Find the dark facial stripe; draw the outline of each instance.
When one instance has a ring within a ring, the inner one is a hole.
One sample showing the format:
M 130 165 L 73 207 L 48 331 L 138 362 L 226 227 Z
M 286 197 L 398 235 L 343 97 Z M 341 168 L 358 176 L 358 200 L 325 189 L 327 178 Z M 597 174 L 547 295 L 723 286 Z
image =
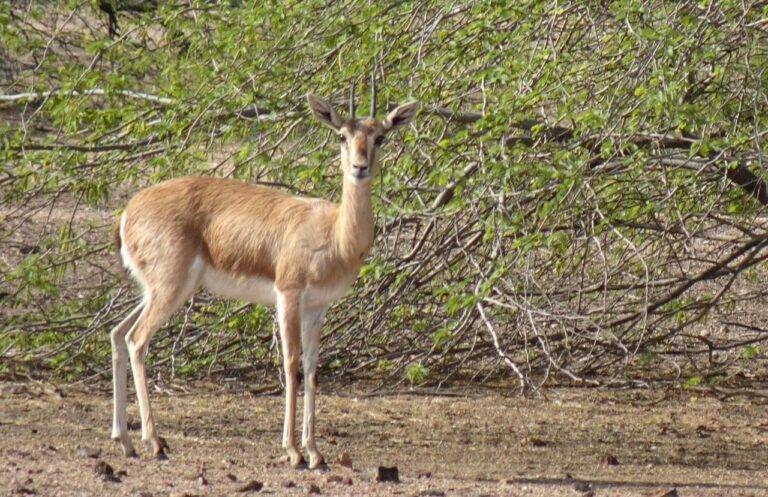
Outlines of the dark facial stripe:
M 354 135 L 353 141 L 353 145 L 354 149 L 361 155 L 365 156 L 367 158 L 368 155 L 367 150 L 367 134 L 361 134 Z

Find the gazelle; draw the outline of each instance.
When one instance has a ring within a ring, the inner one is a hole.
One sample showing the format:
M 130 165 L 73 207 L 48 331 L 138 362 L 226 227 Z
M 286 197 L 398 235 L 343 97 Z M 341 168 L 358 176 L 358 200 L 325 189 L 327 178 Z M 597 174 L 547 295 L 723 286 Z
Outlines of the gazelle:
M 295 419 L 300 343 L 302 348 L 305 389 L 302 444 L 308 452 L 310 469 L 324 464 L 315 442 L 315 419 L 316 371 L 321 322 L 330 303 L 342 297 L 355 280 L 363 260 L 372 245 L 374 231 L 371 198 L 371 178 L 377 171 L 378 150 L 388 132 L 411 121 L 418 109 L 418 102 L 408 102 L 389 112 L 383 120 L 375 119 L 376 101 L 374 84 L 370 118 L 355 118 L 354 87 L 350 93 L 350 117 L 343 121 L 329 103 L 308 94 L 309 107 L 316 118 L 338 134 L 343 187 L 340 205 L 321 199 L 296 197 L 277 190 L 233 180 L 199 177 L 172 179 L 140 191 L 129 202 L 116 229 L 116 243 L 123 264 L 143 288 L 143 301 L 111 333 L 113 364 L 114 411 L 111 437 L 119 442 L 126 457 L 136 454 L 127 432 L 127 365 L 130 360 L 142 424 L 142 441 L 150 443 L 154 457 L 165 458 L 165 446 L 158 435 L 148 397 L 145 358 L 152 335 L 201 286 L 218 295 L 277 307 L 286 383 L 285 415 L 282 443 L 294 468 L 304 463 L 295 439 Z

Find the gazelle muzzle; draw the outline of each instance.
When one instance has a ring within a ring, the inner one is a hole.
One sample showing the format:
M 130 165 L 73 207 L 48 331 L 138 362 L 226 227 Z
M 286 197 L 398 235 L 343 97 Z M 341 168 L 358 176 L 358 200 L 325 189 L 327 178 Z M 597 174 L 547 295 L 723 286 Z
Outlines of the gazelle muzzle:
M 370 177 L 370 169 L 368 163 L 359 163 L 352 165 L 352 176 L 358 179 L 365 179 Z

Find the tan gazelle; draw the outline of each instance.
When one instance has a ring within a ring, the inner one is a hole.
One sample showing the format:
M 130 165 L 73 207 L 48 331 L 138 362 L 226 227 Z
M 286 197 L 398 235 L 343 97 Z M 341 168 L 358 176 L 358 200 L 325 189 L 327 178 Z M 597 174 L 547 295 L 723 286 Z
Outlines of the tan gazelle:
M 339 204 L 327 200 L 294 196 L 281 191 L 234 180 L 200 177 L 176 178 L 142 190 L 130 200 L 116 228 L 116 242 L 122 262 L 142 287 L 144 299 L 112 332 L 114 405 L 112 438 L 119 441 L 126 456 L 136 455 L 127 432 L 126 407 L 126 370 L 130 358 L 142 424 L 142 440 L 150 444 L 155 457 L 165 458 L 165 447 L 157 433 L 147 390 L 145 359 L 151 337 L 201 286 L 220 296 L 277 307 L 286 381 L 285 417 L 282 443 L 294 468 L 304 463 L 295 439 L 295 419 L 300 343 L 303 359 L 305 389 L 302 443 L 309 455 L 309 468 L 315 468 L 324 463 L 315 441 L 315 419 L 316 371 L 321 322 L 330 303 L 343 297 L 356 278 L 360 267 L 370 248 L 374 234 L 371 195 L 372 176 L 376 173 L 379 148 L 388 132 L 411 121 L 418 109 L 418 102 L 405 103 L 388 113 L 382 121 L 375 118 L 375 88 L 369 118 L 357 119 L 354 112 L 354 89 L 350 95 L 350 117 L 343 121 L 330 104 L 310 94 L 307 101 L 316 118 L 339 134 L 342 196 Z

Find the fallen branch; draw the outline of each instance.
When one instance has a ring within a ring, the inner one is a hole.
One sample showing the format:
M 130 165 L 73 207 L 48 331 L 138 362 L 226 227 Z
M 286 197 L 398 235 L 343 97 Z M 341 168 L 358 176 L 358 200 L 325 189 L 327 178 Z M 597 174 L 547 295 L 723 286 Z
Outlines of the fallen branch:
M 174 104 L 174 99 L 130 90 L 106 90 L 99 88 L 82 90 L 66 90 L 62 89 L 40 92 L 31 92 L 15 94 L 0 94 L 0 101 L 5 102 L 34 101 L 44 100 L 53 96 L 63 95 L 78 96 L 102 96 L 119 95 L 131 98 L 150 101 L 166 105 Z

